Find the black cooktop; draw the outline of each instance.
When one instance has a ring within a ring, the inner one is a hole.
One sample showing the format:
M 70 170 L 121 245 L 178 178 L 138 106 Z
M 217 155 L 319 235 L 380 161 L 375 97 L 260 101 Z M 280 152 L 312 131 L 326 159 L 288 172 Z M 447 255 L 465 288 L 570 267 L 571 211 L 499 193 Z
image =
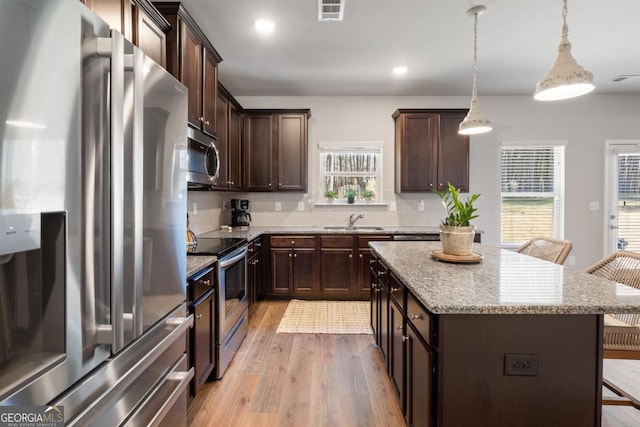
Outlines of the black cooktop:
M 187 248 L 187 255 L 215 255 L 220 258 L 232 252 L 243 245 L 248 241 L 244 238 L 210 238 L 198 237 L 196 246 Z

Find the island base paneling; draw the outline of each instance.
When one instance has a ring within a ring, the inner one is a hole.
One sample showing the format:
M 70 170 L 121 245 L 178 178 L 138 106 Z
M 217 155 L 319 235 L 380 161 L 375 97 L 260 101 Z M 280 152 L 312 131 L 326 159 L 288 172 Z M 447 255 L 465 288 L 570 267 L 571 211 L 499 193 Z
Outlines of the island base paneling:
M 440 426 L 452 426 L 473 425 L 479 427 L 504 425 L 531 426 L 556 425 L 599 426 L 601 417 L 602 339 L 602 315 L 518 315 L 438 315 L 439 326 L 437 416 Z M 505 375 L 505 354 L 536 355 L 538 360 L 537 375 Z

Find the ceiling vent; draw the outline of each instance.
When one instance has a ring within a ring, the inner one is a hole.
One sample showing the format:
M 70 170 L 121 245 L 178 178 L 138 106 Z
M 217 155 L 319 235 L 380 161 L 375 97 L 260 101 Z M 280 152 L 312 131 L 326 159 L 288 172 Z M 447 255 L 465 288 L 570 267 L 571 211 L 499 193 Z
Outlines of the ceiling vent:
M 344 12 L 345 0 L 318 0 L 318 21 L 343 21 Z
M 624 81 L 629 80 L 636 80 L 640 79 L 640 75 L 619 75 L 610 81 L 615 83 Z

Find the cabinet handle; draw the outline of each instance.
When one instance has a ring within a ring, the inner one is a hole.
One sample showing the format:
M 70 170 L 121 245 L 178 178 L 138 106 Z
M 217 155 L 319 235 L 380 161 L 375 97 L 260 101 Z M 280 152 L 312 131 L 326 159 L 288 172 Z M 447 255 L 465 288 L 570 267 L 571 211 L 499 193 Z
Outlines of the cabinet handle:
M 377 273 L 380 275 L 386 275 L 387 273 L 386 271 L 382 270 L 381 270 Z
M 350 259 L 354 257 L 353 256 L 352 254 L 349 254 L 349 257 Z
M 205 123 L 207 126 L 211 124 L 210 123 L 207 119 L 207 121 L 205 121 Z
M 297 257 L 297 254 L 295 253 L 292 255 L 295 257 Z
M 291 245 L 294 245 L 295 243 L 293 239 L 291 242 Z
M 411 320 L 414 320 L 421 319 L 424 317 L 420 314 L 410 314 L 409 316 Z
M 392 294 L 397 291 L 401 289 L 399 288 L 391 287 L 390 289 L 390 293 L 392 293 Z
M 359 258 L 363 259 L 361 258 L 363 258 L 363 254 L 359 254 Z
M 248 248 L 247 251 L 249 252 L 253 252 L 253 248 Z
M 199 121 L 204 122 L 204 117 L 202 116 L 198 118 Z
M 205 280 L 203 280 L 202 283 L 203 285 L 208 287 L 211 286 L 211 280 L 209 279 Z
M 204 316 L 201 314 L 199 314 L 195 316 L 196 319 L 200 319 Z
M 268 187 L 271 187 L 273 185 L 270 183 L 268 183 Z
M 398 330 L 402 330 L 402 325 L 400 325 L 395 328 Z
M 254 247 L 255 246 L 256 247 L 260 247 L 263 245 L 260 243 L 255 243 Z
M 369 262 L 370 264 L 374 264 L 375 262 L 375 260 L 374 259 L 370 259 Z
M 402 341 L 405 342 L 409 340 L 409 337 L 407 336 L 402 336 Z
M 259 263 L 259 259 L 256 259 L 255 262 L 255 264 L 258 264 Z
M 372 282 L 370 285 L 373 290 L 376 286 L 376 284 Z
M 281 187 L 282 185 L 281 181 L 280 183 L 279 181 L 278 186 Z
M 380 291 L 380 289 L 376 287 L 375 290 L 376 293 L 379 293 Z

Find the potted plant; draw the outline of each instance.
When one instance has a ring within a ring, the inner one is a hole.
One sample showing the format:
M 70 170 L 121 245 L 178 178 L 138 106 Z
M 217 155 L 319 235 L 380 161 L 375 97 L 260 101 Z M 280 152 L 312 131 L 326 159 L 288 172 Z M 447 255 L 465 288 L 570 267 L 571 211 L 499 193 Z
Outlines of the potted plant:
M 445 191 L 434 191 L 442 200 L 447 211 L 447 215 L 440 226 L 440 237 L 444 253 L 448 255 L 462 256 L 471 255 L 473 247 L 473 242 L 475 234 L 475 226 L 471 225 L 470 221 L 478 217 L 474 203 L 481 194 L 472 194 L 464 202 L 460 197 L 459 190 L 449 182 Z
M 327 199 L 329 203 L 331 203 L 338 197 L 338 193 L 336 191 L 332 190 L 326 190 L 324 194 L 324 195 Z
M 347 198 L 347 202 L 350 204 L 353 204 L 355 200 L 357 193 L 356 189 L 352 188 L 348 188 L 345 192 L 345 197 Z
M 375 192 L 371 190 L 364 190 L 362 193 L 362 197 L 368 202 L 375 198 Z

